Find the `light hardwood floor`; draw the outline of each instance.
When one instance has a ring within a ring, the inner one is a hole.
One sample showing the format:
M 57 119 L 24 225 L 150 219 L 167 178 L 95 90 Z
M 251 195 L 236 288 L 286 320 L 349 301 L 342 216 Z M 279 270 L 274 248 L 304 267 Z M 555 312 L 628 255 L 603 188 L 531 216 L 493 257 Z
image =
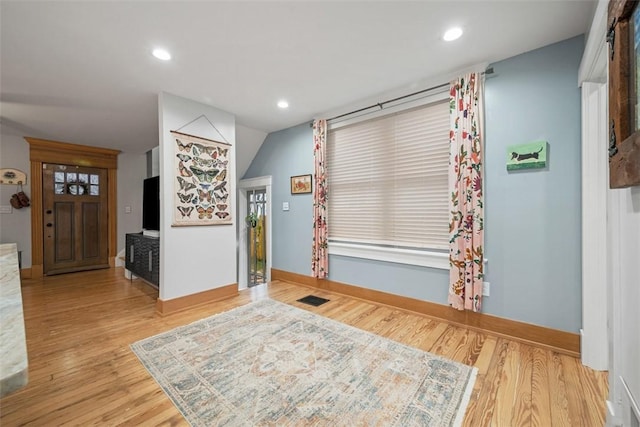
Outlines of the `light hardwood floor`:
M 241 292 L 239 296 L 162 317 L 155 313 L 156 290 L 138 280 L 131 282 L 123 278 L 123 270 L 119 268 L 49 277 L 42 280 L 23 280 L 23 298 L 29 359 L 29 383 L 27 387 L 0 400 L 0 425 L 4 427 L 23 425 L 188 425 L 128 347 L 133 342 L 264 297 L 275 299 L 415 347 L 477 367 L 479 373 L 463 425 L 472 426 L 600 426 L 604 424 L 607 383 L 606 373 L 594 371 L 581 365 L 578 359 L 497 337 L 460 328 L 414 313 L 341 295 L 283 282 L 278 282 Z M 332 300 L 317 308 L 295 302 L 310 293 Z

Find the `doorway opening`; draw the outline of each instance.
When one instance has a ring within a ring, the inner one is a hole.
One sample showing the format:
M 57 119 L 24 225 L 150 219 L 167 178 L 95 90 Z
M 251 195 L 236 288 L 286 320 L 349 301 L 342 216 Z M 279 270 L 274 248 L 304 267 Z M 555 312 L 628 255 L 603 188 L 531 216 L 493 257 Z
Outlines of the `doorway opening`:
M 268 230 L 266 229 L 267 205 L 267 194 L 266 189 L 255 189 L 247 191 L 247 210 L 248 214 L 252 219 L 248 220 L 247 229 L 247 243 L 248 267 L 248 287 L 256 286 L 267 282 L 267 267 L 266 234 Z
M 31 271 L 26 273 L 26 277 L 38 279 L 44 276 L 44 240 L 50 235 L 45 233 L 45 228 L 50 229 L 55 226 L 55 217 L 45 217 L 47 210 L 51 210 L 54 216 L 53 208 L 45 208 L 43 181 L 44 164 L 65 165 L 72 167 L 96 168 L 106 170 L 106 179 L 100 178 L 99 196 L 106 194 L 107 216 L 107 264 L 114 267 L 117 250 L 117 159 L 120 151 L 96 147 L 25 137 L 29 145 L 31 185 L 31 255 L 32 260 Z M 90 176 L 88 186 L 84 183 L 76 182 L 65 175 L 65 180 L 63 188 L 72 199 L 89 194 L 91 197 Z M 70 206 L 69 209 L 60 211 L 62 222 L 57 225 L 70 225 L 72 216 Z M 74 248 L 81 247 L 88 259 L 96 253 L 95 247 L 82 248 L 82 242 Z M 86 215 L 96 217 L 98 213 L 95 205 L 87 205 Z M 71 258 L 70 254 L 58 253 L 58 259 Z M 88 237 L 95 236 L 95 232 L 86 229 Z M 62 266 L 55 265 L 57 272 L 62 272 Z M 54 174 L 54 193 L 56 183 Z M 46 227 L 50 222 L 52 227 Z
M 238 239 L 238 290 L 246 289 L 250 286 L 254 287 L 261 283 L 267 283 L 271 280 L 272 254 L 272 199 L 272 176 L 266 176 L 239 180 L 238 185 L 238 198 L 239 217 L 237 233 Z M 256 213 L 256 226 L 254 231 L 249 217 L 252 212 Z

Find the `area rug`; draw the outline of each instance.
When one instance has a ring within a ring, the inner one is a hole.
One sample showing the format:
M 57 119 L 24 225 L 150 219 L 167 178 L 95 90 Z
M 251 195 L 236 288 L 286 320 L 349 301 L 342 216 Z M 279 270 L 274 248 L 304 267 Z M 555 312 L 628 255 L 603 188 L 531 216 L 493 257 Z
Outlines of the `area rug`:
M 265 299 L 228 311 L 135 343 L 130 346 L 143 364 L 192 426 L 452 426 L 461 425 L 475 379 L 476 369 L 390 340 L 277 301 Z

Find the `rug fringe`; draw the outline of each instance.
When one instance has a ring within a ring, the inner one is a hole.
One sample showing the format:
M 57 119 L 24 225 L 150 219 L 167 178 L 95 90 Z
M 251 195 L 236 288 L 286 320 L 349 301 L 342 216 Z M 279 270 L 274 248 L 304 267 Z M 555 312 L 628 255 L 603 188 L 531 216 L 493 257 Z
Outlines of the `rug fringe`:
M 478 371 L 474 366 L 469 377 L 465 391 L 460 402 L 459 409 L 453 424 L 454 427 L 461 427 L 463 423 L 466 414 L 466 410 L 470 400 L 472 394 Z

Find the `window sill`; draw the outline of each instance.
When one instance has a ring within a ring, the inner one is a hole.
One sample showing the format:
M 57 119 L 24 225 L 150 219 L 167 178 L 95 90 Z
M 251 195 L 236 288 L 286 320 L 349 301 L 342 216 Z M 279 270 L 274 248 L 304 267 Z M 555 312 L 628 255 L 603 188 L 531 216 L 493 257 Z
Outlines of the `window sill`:
M 449 270 L 449 257 L 448 253 L 429 251 L 425 251 L 374 246 L 337 242 L 329 242 L 328 251 L 329 255 L 334 255 L 374 260 L 427 267 L 439 269 Z

